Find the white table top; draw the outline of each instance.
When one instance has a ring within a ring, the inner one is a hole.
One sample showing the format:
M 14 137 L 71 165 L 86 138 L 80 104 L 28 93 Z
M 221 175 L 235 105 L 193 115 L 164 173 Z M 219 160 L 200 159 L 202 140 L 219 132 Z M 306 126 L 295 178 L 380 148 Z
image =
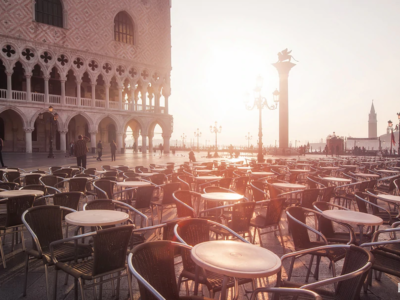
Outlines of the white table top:
M 233 193 L 218 192 L 214 192 L 212 193 L 206 193 L 201 195 L 202 198 L 206 200 L 217 201 L 238 201 L 243 199 L 244 197 L 244 196 L 239 194 Z
M 106 210 L 88 210 L 86 211 L 80 211 L 71 213 L 66 215 L 65 218 L 66 222 L 73 225 L 84 226 L 105 226 L 119 224 L 129 219 L 129 215 L 123 212 L 118 211 Z
M 393 202 L 400 202 L 400 196 L 392 195 L 383 194 L 379 194 L 376 196 L 380 199 Z
M 342 222 L 350 224 L 361 225 L 373 226 L 380 225 L 384 222 L 381 218 L 374 215 L 365 213 L 347 210 L 326 210 L 322 212 L 324 216 L 330 219 L 335 221 Z
M 101 174 L 103 174 L 107 172 L 106 170 L 97 170 L 94 172 Z
M 376 174 L 362 173 L 353 173 L 357 176 L 364 177 L 377 178 L 381 177 L 380 176 Z
M 151 184 L 152 183 L 141 181 L 126 181 L 124 182 L 117 182 L 117 186 L 126 187 L 135 187 L 150 186 Z
M 19 196 L 32 195 L 36 196 L 40 196 L 44 195 L 44 192 L 39 190 L 30 190 L 26 189 L 24 190 L 8 190 L 0 192 L 0 198 L 5 198 Z
M 251 172 L 250 175 L 255 175 L 270 176 L 276 176 L 276 174 L 272 172 Z
M 152 171 L 158 172 L 162 172 L 166 170 L 166 168 L 153 168 Z
M 198 169 L 206 169 L 207 167 L 208 166 L 200 165 L 196 165 L 198 166 L 193 166 L 193 168 Z
M 326 170 L 337 170 L 341 168 L 338 167 L 328 166 L 326 167 L 319 167 L 319 169 Z
M 196 170 L 197 173 L 208 173 L 212 172 L 212 170 Z
M 278 187 L 278 188 L 289 189 L 305 189 L 306 187 L 305 185 L 289 183 L 272 183 L 272 185 Z
M 116 169 L 120 167 L 128 167 L 125 165 L 118 165 L 116 166 L 109 166 L 112 168 Z
M 292 169 L 288 171 L 292 172 L 290 173 L 304 173 L 311 172 L 310 170 L 298 169 Z
M 157 174 L 155 173 L 151 173 L 146 172 L 142 173 L 138 173 L 139 176 L 147 177 L 150 176 Z
M 237 169 L 242 170 L 250 170 L 254 168 L 252 167 L 237 167 Z
M 339 182 L 351 182 L 351 179 L 342 178 L 336 177 L 322 177 L 321 179 L 328 181 Z
M 385 173 L 397 173 L 400 171 L 390 170 L 375 170 L 376 172 Z
M 197 180 L 216 180 L 224 178 L 221 176 L 213 176 L 209 175 L 211 176 L 201 176 L 193 177 Z
M 306 163 L 298 163 L 295 165 L 300 166 L 309 166 L 312 164 Z
M 281 262 L 279 257 L 272 252 L 262 247 L 247 243 L 232 241 L 209 241 L 195 245 L 191 251 L 191 257 L 197 265 L 207 270 L 220 274 L 233 277 L 246 278 L 255 278 L 271 276 L 279 272 L 281 268 Z
M 350 168 L 356 168 L 359 166 L 357 165 L 341 165 L 341 167 Z

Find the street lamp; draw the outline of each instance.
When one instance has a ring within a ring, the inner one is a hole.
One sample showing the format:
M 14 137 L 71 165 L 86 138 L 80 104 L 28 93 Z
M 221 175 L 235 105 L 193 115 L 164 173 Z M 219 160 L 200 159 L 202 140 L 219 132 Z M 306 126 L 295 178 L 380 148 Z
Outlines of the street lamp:
M 392 128 L 393 124 L 391 120 L 388 121 L 388 126 L 390 130 L 389 129 L 390 137 L 390 155 L 392 155 L 392 142 L 393 126 Z
M 181 136 L 182 142 L 182 147 L 185 148 L 185 140 L 187 137 L 188 136 L 183 133 Z
M 256 82 L 256 86 L 254 90 L 255 94 L 254 101 L 253 105 L 249 105 L 249 99 L 245 99 L 245 105 L 248 110 L 253 110 L 256 106 L 259 111 L 259 135 L 258 152 L 257 159 L 259 163 L 264 162 L 264 159 L 262 149 L 262 109 L 266 106 L 269 110 L 273 110 L 277 109 L 279 101 L 279 91 L 275 90 L 273 93 L 273 100 L 276 104 L 269 105 L 266 98 L 261 96 L 261 92 L 263 84 L 263 78 L 260 76 L 258 76 Z
M 197 138 L 197 152 L 199 152 L 199 138 L 200 138 L 202 134 L 203 133 L 199 132 L 199 128 L 197 128 L 197 132 L 194 132 L 194 136 Z
M 53 108 L 51 105 L 48 109 L 48 111 L 51 115 L 51 118 L 47 119 L 45 119 L 45 122 L 49 122 L 50 124 L 50 142 L 48 158 L 54 158 L 53 149 L 53 125 L 56 126 L 57 126 L 58 114 L 56 113 L 53 114 Z M 39 119 L 43 120 L 44 118 L 44 114 L 42 113 L 39 114 Z
M 249 142 L 252 138 L 253 137 L 249 134 L 251 133 L 249 131 L 248 133 L 245 137 L 245 138 L 248 142 L 248 148 L 250 148 L 249 143 Z
M 215 133 L 215 150 L 214 157 L 218 157 L 218 156 L 217 149 L 218 151 L 217 144 L 217 134 L 222 132 L 222 126 L 217 127 L 217 121 L 216 121 L 214 126 L 210 126 L 210 131 L 211 133 Z

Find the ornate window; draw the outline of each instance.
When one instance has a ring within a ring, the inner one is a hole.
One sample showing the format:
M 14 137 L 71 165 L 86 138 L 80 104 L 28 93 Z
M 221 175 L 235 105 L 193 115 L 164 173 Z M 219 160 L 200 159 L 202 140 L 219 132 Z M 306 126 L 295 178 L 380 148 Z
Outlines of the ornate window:
M 63 27 L 63 12 L 62 5 L 60 0 L 36 0 L 35 7 L 35 20 L 38 22 L 55 26 L 59 27 Z
M 133 44 L 134 43 L 133 34 L 134 29 L 133 27 L 133 23 L 129 15 L 125 12 L 119 12 L 116 16 L 114 20 L 114 39 L 117 41 L 129 44 Z

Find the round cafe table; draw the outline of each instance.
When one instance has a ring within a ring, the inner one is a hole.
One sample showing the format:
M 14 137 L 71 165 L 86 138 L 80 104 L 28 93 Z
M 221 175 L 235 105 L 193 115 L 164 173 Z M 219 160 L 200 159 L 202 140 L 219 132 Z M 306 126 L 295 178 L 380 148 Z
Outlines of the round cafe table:
M 353 174 L 360 177 L 371 178 L 379 178 L 380 176 L 376 174 L 362 173 L 355 173 Z
M 201 174 L 206 174 L 212 172 L 212 170 L 196 170 L 196 173 Z
M 364 240 L 363 239 L 363 226 L 376 226 L 380 225 L 384 222 L 381 218 L 371 214 L 354 211 L 348 210 L 326 210 L 322 212 L 325 217 L 334 221 L 358 226 L 360 231 L 360 241 Z
M 43 196 L 44 194 L 44 192 L 39 190 L 33 190 L 25 189 L 23 190 L 11 190 L 1 191 L 0 194 L 0 198 L 5 198 L 19 196 L 25 196 L 30 195 L 39 196 Z
M 65 221 L 70 224 L 80 226 L 97 226 L 95 227 L 104 226 L 115 225 L 124 222 L 129 219 L 129 215 L 126 213 L 118 211 L 106 210 L 88 210 L 86 211 L 79 211 L 70 213 L 65 216 Z
M 325 167 L 319 167 L 319 169 L 326 170 L 336 170 L 341 169 L 339 167 L 327 166 Z
M 152 183 L 141 181 L 125 181 L 123 182 L 117 182 L 117 186 L 122 187 L 135 187 L 150 186 L 151 184 Z
M 251 171 L 250 176 L 276 176 L 276 174 L 272 172 L 265 172 L 259 171 L 261 172 L 252 172 Z
M 203 181 L 212 180 L 218 180 L 224 178 L 221 176 L 210 175 L 208 176 L 201 176 L 193 177 L 197 180 L 205 180 Z
M 141 177 L 146 177 L 151 176 L 156 174 L 158 173 L 153 173 L 146 172 L 142 173 L 136 173 Z
M 252 167 L 237 167 L 238 170 L 251 170 L 254 168 Z
M 383 173 L 388 173 L 393 174 L 391 173 L 396 173 L 400 172 L 400 171 L 390 170 L 375 170 L 376 172 Z
M 305 185 L 289 183 L 272 183 L 272 185 L 278 188 L 285 189 L 305 189 L 306 187 Z
M 322 177 L 321 179 L 326 181 L 337 182 L 344 183 L 349 182 L 347 183 L 351 182 L 351 179 L 342 178 L 336 177 Z
M 244 196 L 236 193 L 232 193 L 226 192 L 228 193 L 222 192 L 212 192 L 214 193 L 209 193 L 201 194 L 201 198 L 202 198 L 208 201 L 233 201 L 233 202 L 241 200 L 245 197 Z
M 157 172 L 162 172 L 166 170 L 166 168 L 153 168 L 152 171 Z
M 225 300 L 228 277 L 234 277 L 236 286 L 238 285 L 237 278 L 258 278 L 267 277 L 278 273 L 281 269 L 281 261 L 279 257 L 271 251 L 261 247 L 248 243 L 232 241 L 209 241 L 195 245 L 191 251 L 191 257 L 196 265 L 196 277 L 198 277 L 199 267 L 215 273 L 224 275 L 223 284 L 221 292 L 221 299 Z M 196 282 L 194 294 L 197 295 L 198 289 L 198 282 Z M 237 299 L 238 293 L 238 288 L 235 288 L 236 295 L 235 299 Z
M 300 169 L 293 169 L 289 170 L 289 172 L 294 173 L 304 173 L 311 172 L 310 170 Z

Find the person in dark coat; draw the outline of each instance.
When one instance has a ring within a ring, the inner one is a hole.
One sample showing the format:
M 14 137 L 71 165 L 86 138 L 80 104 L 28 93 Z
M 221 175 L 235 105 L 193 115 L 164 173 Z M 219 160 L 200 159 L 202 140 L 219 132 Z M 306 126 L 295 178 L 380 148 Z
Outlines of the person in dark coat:
M 111 153 L 111 157 L 112 161 L 115 161 L 116 159 L 116 154 L 117 146 L 114 140 L 110 143 Z
M 97 161 L 103 161 L 101 160 L 102 154 L 102 143 L 100 140 L 97 145 L 97 152 L 98 154 Z

